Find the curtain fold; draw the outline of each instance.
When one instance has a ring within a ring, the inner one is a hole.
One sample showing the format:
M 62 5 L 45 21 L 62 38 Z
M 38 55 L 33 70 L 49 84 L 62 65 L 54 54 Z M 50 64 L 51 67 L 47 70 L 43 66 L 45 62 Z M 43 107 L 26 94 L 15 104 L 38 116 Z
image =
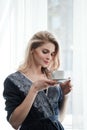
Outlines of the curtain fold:
M 87 118 L 87 100 L 86 102 L 87 96 L 87 57 L 86 59 L 87 47 L 86 43 L 87 41 L 87 14 L 86 16 L 87 8 L 87 1 L 85 0 L 74 0 L 73 3 L 74 4 L 73 7 L 74 7 L 73 10 L 73 42 L 74 44 L 73 49 L 74 53 L 73 58 L 73 84 L 74 82 L 73 91 L 73 96 L 72 101 L 73 99 L 73 105 L 72 120 L 73 123 L 72 128 L 74 130 L 86 130 L 87 128 L 87 122 L 86 124 Z
M 1 73 L 0 80 L 0 89 L 1 87 L 0 95 L 0 99 L 1 103 L 0 108 L 1 113 L 0 120 L 0 129 L 4 130 L 8 129 L 9 130 L 14 130 L 6 120 L 6 113 L 4 109 L 5 109 L 4 100 L 2 95 L 3 91 L 3 82 L 7 75 L 15 71 L 20 63 L 22 62 L 24 55 L 25 50 L 27 43 L 30 38 L 32 34 L 39 30 L 47 29 L 47 0 L 0 0 L 0 60 L 0 75 Z

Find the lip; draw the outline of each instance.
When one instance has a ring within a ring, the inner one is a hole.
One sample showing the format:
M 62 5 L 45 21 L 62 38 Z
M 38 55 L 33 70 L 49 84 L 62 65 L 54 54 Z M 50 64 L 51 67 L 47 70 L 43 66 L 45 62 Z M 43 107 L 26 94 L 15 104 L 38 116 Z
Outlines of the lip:
M 49 62 L 48 61 L 44 61 L 45 64 L 49 64 Z

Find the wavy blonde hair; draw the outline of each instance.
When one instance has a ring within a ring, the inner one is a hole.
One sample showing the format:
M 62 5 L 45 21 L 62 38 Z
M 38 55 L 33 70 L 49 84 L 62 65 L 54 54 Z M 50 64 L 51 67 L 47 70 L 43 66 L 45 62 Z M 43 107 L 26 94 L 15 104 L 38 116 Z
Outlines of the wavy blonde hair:
M 59 65 L 60 65 L 59 54 L 59 45 L 57 40 L 56 39 L 50 32 L 46 31 L 41 31 L 37 32 L 37 33 L 33 35 L 33 37 L 29 40 L 28 45 L 26 50 L 24 62 L 19 66 L 18 70 L 25 73 L 30 66 L 31 66 L 33 58 L 32 57 L 32 53 L 31 53 L 33 49 L 35 49 L 39 47 L 48 42 L 50 42 L 55 45 L 55 54 L 54 58 L 49 67 L 49 69 L 47 68 L 43 68 L 42 66 L 42 72 L 46 72 L 45 73 L 47 76 L 48 78 L 50 74 L 50 72 L 52 72 L 57 69 L 58 69 Z

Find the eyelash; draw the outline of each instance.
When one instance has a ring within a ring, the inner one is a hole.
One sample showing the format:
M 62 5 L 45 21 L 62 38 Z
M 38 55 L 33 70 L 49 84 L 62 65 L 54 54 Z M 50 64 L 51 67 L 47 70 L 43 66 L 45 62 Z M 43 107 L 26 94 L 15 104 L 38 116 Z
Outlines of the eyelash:
M 45 51 L 41 51 L 45 54 L 49 53 L 46 51 Z
M 41 51 L 45 54 L 47 54 L 49 52 L 47 51 Z M 54 56 L 56 54 L 52 53 L 51 56 Z

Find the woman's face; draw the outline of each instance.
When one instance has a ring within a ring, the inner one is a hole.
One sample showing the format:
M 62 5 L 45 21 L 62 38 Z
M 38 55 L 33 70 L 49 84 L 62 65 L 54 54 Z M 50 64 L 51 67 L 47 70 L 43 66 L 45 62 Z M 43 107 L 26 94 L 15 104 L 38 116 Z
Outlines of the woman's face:
M 49 66 L 55 55 L 55 45 L 50 42 L 49 42 L 47 43 L 46 43 L 39 47 L 33 50 L 32 52 L 34 63 L 36 64 L 37 68 L 38 66 L 43 67 L 49 67 Z

